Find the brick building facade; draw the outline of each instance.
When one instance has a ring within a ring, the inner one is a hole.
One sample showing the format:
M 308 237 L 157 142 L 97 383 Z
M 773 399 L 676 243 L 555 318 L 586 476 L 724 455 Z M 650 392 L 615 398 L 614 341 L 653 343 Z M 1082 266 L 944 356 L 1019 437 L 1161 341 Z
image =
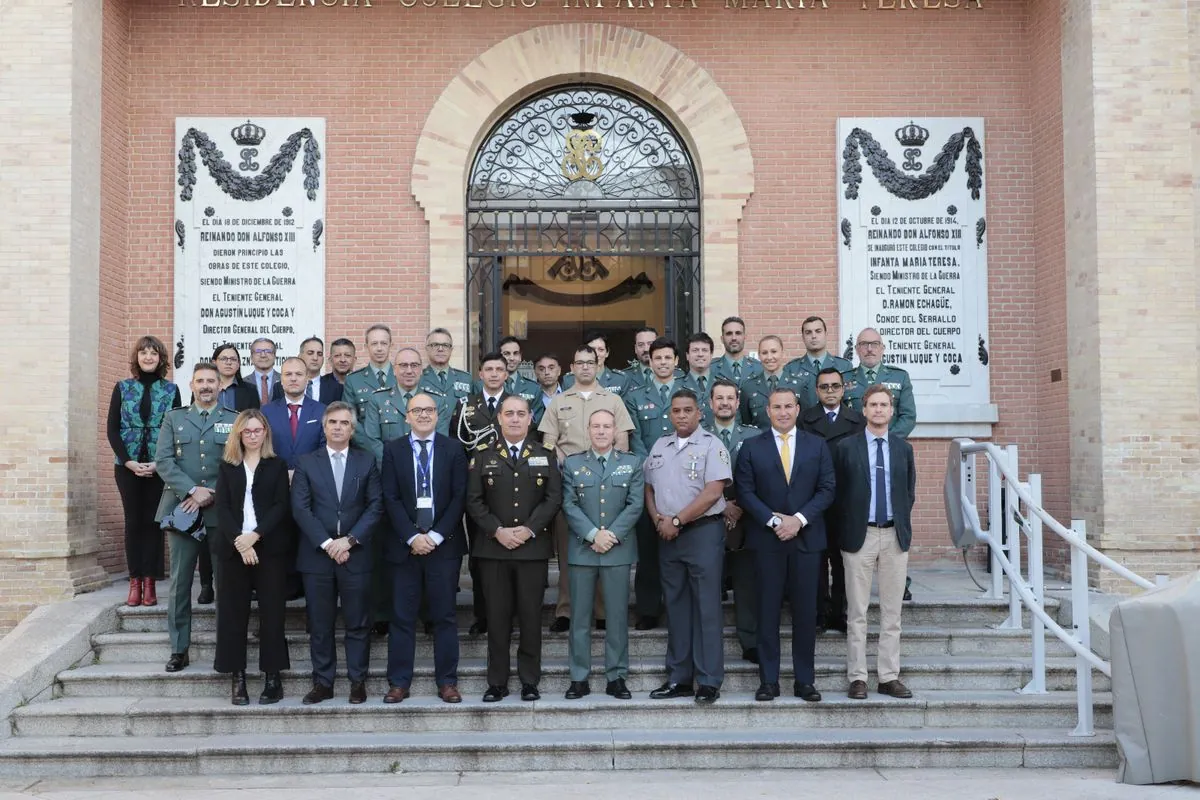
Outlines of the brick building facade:
M 651 103 L 678 128 L 695 158 L 703 192 L 704 320 L 710 332 L 731 312 L 745 317 L 750 339 L 778 332 L 793 355 L 803 350 L 796 319 L 817 312 L 836 325 L 838 300 L 834 132 L 838 116 L 977 116 L 986 118 L 992 402 L 1000 408 L 992 438 L 1022 447 L 1022 470 L 1042 472 L 1048 509 L 1061 519 L 1084 518 L 1097 545 L 1137 571 L 1177 573 L 1200 566 L 1200 396 L 1197 252 L 1200 218 L 1196 190 L 1200 23 L 1195 0 L 1174 0 L 1149 6 L 1063 0 L 900 0 L 658 1 L 392 0 L 204 5 L 198 0 L 8 0 L 0 12 L 0 274 L 5 279 L 0 324 L 18 352 L 13 377 L 0 388 L 6 414 L 0 511 L 0 630 L 9 627 L 30 608 L 98 585 L 123 569 L 120 508 L 103 428 L 104 398 L 127 368 L 128 347 L 142 333 L 172 336 L 174 120 L 178 116 L 318 116 L 327 119 L 326 337 L 362 338 L 365 320 L 389 323 L 400 343 L 417 343 L 434 324 L 464 333 L 463 223 L 465 174 L 488 128 L 515 103 L 549 86 L 587 81 L 615 86 Z M 945 440 L 915 440 L 922 481 L 915 522 L 919 558 L 956 557 L 944 534 L 940 496 Z

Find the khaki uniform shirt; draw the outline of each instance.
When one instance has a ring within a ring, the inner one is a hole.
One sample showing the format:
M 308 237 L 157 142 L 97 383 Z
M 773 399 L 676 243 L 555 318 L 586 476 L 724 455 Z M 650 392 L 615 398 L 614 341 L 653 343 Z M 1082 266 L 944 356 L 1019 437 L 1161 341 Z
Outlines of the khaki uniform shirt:
M 547 409 L 538 427 L 543 436 L 546 446 L 557 447 L 563 457 L 580 453 L 591 447 L 587 426 L 591 414 L 599 410 L 611 411 L 615 418 L 615 429 L 619 431 L 632 432 L 635 426 L 620 396 L 596 386 L 586 399 L 576 386 L 556 396 Z

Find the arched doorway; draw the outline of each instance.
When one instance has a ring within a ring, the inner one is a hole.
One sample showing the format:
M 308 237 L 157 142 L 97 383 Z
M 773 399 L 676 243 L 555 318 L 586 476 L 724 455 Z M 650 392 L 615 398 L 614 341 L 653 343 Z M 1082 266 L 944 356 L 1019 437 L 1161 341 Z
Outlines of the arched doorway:
M 592 83 L 556 87 L 528 98 L 499 119 L 477 149 L 468 178 L 466 205 L 466 301 L 472 365 L 506 335 L 519 337 L 529 358 L 547 350 L 563 356 L 592 328 L 609 333 L 613 366 L 620 366 L 632 351 L 634 331 L 648 324 L 667 336 L 683 336 L 701 327 L 701 200 L 697 171 L 686 145 L 670 123 L 651 104 L 617 89 Z

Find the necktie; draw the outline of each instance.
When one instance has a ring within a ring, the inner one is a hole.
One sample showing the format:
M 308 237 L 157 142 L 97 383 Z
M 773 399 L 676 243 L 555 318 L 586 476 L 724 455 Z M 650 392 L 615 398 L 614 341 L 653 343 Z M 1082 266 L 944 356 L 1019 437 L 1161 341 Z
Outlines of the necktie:
M 438 371 L 437 374 L 440 384 L 444 389 L 446 385 L 446 371 Z
M 380 388 L 386 388 L 387 383 L 386 378 L 386 373 L 382 370 L 377 370 L 377 380 Z
M 782 441 L 782 445 L 780 449 L 780 456 L 786 480 L 790 483 L 790 476 L 792 464 L 792 460 L 789 443 L 790 434 L 781 434 Z
M 836 416 L 836 412 L 832 411 L 827 411 L 827 418 L 830 423 L 835 422 Z
M 719 434 L 722 441 L 727 450 L 730 448 L 731 440 L 731 435 L 729 429 L 722 429 Z
M 876 440 L 876 464 L 874 472 L 875 488 L 874 517 L 876 525 L 887 522 L 886 483 L 885 465 L 883 445 L 884 437 L 880 437 Z
M 605 469 L 606 461 L 606 457 L 600 456 L 598 459 L 601 470 L 602 473 Z
M 305 393 L 307 398 L 313 398 L 314 386 L 314 381 L 311 381 L 307 384 Z
M 814 371 L 815 373 L 819 373 L 821 369 L 821 360 L 817 358 L 813 358 L 812 360 Z
M 407 408 L 412 396 L 411 392 L 405 392 L 402 398 L 404 404 L 403 408 L 407 414 Z
M 774 392 L 776 390 L 778 381 L 778 376 L 769 376 L 767 380 L 770 392 Z
M 665 385 L 661 385 L 659 389 L 662 404 L 665 406 L 669 404 L 669 387 Z
M 707 393 L 707 385 L 706 387 L 707 377 L 705 376 L 700 376 L 698 379 L 699 383 L 702 393 Z
M 428 446 L 429 442 L 424 439 L 418 439 L 420 450 L 418 457 L 419 470 L 418 481 L 418 497 L 432 497 L 429 470 L 430 466 Z M 418 527 L 423 531 L 427 532 L 433 527 L 433 508 L 417 508 L 417 519 Z
M 270 399 L 269 393 L 268 378 L 266 375 L 260 375 L 260 405 L 266 405 Z
M 488 398 L 488 407 L 490 415 L 494 416 L 496 411 L 496 398 Z
M 735 381 L 740 383 L 741 369 L 740 362 L 734 361 L 731 366 L 733 377 Z
M 341 500 L 345 471 L 345 454 L 341 452 L 336 452 L 332 454 L 332 470 L 335 483 L 335 487 L 339 501 Z
M 865 373 L 866 375 L 868 385 L 874 385 L 876 377 L 876 371 L 873 369 L 867 369 Z
M 517 446 L 510 445 L 509 450 L 511 461 L 516 462 L 519 458 L 519 450 Z
M 288 405 L 290 417 L 289 421 L 290 425 L 291 435 L 294 441 L 296 439 L 298 431 L 298 417 L 301 406 L 298 404 L 293 404 L 289 403 Z
M 202 424 L 206 424 L 210 412 L 202 410 L 200 412 L 200 416 Z

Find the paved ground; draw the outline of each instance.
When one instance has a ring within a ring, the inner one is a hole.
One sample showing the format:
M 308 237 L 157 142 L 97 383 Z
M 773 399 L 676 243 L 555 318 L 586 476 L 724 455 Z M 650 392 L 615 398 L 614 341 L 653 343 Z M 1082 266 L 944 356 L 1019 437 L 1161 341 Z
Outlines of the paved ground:
M 290 777 L 137 778 L 84 780 L 0 781 L 0 800 L 159 800 L 166 795 L 175 800 L 278 800 L 281 790 L 289 800 L 324 800 L 350 792 L 356 800 L 455 800 L 484 797 L 491 800 L 631 799 L 742 800 L 746 798 L 798 798 L 814 793 L 819 797 L 849 797 L 858 800 L 1082 800 L 1154 800 L 1158 798 L 1200 798 L 1200 785 L 1130 786 L 1115 783 L 1113 772 L 1098 770 L 870 770 L 862 769 L 847 773 L 831 771 L 682 772 L 512 773 L 434 773 L 399 775 L 321 775 Z

